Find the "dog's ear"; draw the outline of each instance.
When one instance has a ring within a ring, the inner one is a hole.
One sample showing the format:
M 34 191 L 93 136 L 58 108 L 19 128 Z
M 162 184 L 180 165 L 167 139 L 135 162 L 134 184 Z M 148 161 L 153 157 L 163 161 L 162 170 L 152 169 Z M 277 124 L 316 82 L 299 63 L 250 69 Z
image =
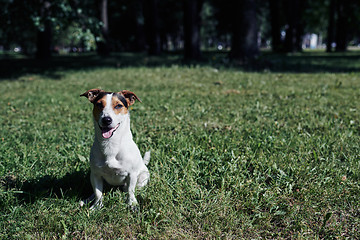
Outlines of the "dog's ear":
M 89 90 L 79 96 L 84 96 L 88 98 L 89 101 L 93 103 L 96 98 L 99 94 L 99 93 L 104 92 L 103 90 L 99 89 L 91 89 Z
M 120 92 L 125 98 L 127 100 L 128 104 L 128 106 L 129 106 L 135 103 L 135 102 L 137 99 L 140 103 L 141 101 L 133 92 L 126 90 L 124 90 Z

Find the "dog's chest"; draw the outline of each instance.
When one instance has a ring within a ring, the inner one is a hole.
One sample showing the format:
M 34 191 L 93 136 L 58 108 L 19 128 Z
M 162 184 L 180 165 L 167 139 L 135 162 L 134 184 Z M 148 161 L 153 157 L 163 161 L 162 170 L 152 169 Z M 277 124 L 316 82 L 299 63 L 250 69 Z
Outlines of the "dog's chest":
M 101 164 L 97 164 L 96 168 L 95 166 L 95 171 L 105 179 L 109 184 L 114 185 L 123 185 L 127 178 L 129 174 L 129 173 L 120 162 L 115 159 L 105 161 Z

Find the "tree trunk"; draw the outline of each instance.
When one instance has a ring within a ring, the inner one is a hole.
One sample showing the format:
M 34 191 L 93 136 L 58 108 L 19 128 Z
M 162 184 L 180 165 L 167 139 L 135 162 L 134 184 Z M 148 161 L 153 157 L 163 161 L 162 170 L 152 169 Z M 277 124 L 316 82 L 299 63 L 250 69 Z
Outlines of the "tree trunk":
M 48 20 L 46 20 L 44 25 L 44 29 L 42 30 L 38 30 L 37 35 L 37 46 L 36 57 L 39 59 L 47 59 L 51 58 L 51 44 L 52 40 L 51 27 L 51 22 Z
M 51 14 L 50 13 L 50 8 L 51 4 L 49 2 L 45 1 L 46 2 L 42 2 L 42 6 L 40 11 L 40 15 L 44 20 L 44 28 L 37 31 L 37 39 L 36 48 L 37 46 L 36 54 L 36 58 L 41 59 L 47 59 L 51 57 L 52 34 L 51 27 L 51 22 L 49 18 Z
M 146 47 L 146 40 L 144 22 L 143 0 L 133 0 L 134 3 L 133 8 L 134 6 L 135 18 L 135 40 L 133 49 L 134 51 L 139 52 L 145 51 Z
M 334 28 L 335 10 L 335 0 L 330 0 L 328 21 L 327 38 L 326 48 L 326 52 L 331 52 L 332 50 L 332 44 L 334 40 Z
M 145 25 L 147 34 L 148 50 L 149 55 L 159 55 L 161 51 L 161 46 L 159 30 L 159 26 L 158 5 L 158 0 L 145 0 Z
M 233 27 L 232 46 L 230 56 L 234 59 L 249 59 L 253 58 L 257 56 L 259 52 L 257 37 L 258 30 L 256 14 L 256 0 L 245 0 L 241 1 L 237 1 L 234 3 L 233 20 Z
M 184 56 L 185 60 L 195 60 L 200 59 L 201 55 L 200 48 L 200 13 L 203 1 L 204 0 L 184 0 Z
M 337 17 L 336 37 L 336 51 L 341 52 L 343 52 L 347 50 L 347 38 L 348 33 L 347 28 L 348 28 L 347 15 L 345 11 L 345 4 L 342 0 L 338 0 L 336 5 Z
M 272 50 L 276 52 L 278 52 L 282 50 L 281 33 L 281 31 L 279 19 L 279 1 L 277 0 L 269 0 L 270 16 L 271 33 L 272 39 Z
M 302 33 L 302 28 L 301 24 L 300 17 L 301 6 L 299 0 L 294 0 L 290 1 L 286 1 L 286 16 L 288 24 L 288 28 L 286 29 L 285 44 L 285 51 L 288 52 L 292 52 L 301 51 L 302 49 L 301 45 L 302 45 L 301 39 Z
M 103 38 L 102 41 L 100 41 L 96 42 L 97 46 L 97 50 L 100 55 L 109 55 L 110 51 L 109 42 L 109 33 L 108 14 L 108 1 L 106 0 L 99 0 L 98 2 L 99 16 L 100 14 L 99 18 L 102 23 L 101 33 Z

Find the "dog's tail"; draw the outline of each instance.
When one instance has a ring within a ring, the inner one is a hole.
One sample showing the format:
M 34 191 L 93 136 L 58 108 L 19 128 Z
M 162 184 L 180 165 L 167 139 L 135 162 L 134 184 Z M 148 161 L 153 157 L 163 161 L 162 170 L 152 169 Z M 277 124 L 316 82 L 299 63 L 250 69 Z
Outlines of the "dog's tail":
M 146 166 L 147 164 L 148 166 L 148 164 L 150 160 L 150 151 L 148 151 L 144 154 L 143 161 Z

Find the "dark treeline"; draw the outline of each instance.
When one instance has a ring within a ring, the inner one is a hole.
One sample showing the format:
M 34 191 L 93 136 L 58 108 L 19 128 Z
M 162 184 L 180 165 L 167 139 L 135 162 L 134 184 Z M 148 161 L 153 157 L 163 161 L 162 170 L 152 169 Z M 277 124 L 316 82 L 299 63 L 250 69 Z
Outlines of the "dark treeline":
M 95 50 L 102 55 L 107 55 L 112 52 L 125 51 L 141 52 L 146 51 L 151 55 L 157 55 L 164 51 L 183 51 L 185 59 L 196 60 L 201 58 L 201 50 L 207 49 L 230 50 L 229 56 L 234 59 L 251 59 L 258 55 L 260 47 L 268 47 L 277 52 L 297 52 L 303 49 L 304 37 L 306 33 L 316 33 L 326 45 L 326 51 L 346 51 L 349 45 L 358 45 L 360 40 L 360 4 L 358 0 L 245 0 L 238 1 L 210 0 L 134 0 L 130 1 L 122 0 L 31 0 L 27 1 L 19 0 L 4 0 L 1 10 L 0 46 L 4 51 L 16 48 L 24 54 L 33 55 L 41 59 L 49 58 L 55 52 L 82 52 Z

